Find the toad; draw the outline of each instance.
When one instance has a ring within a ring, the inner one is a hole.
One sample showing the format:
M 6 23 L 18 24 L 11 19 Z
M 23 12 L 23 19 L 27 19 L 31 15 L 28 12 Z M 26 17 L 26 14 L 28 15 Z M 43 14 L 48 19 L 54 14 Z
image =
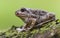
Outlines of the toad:
M 23 30 L 27 31 L 33 28 L 34 27 L 40 26 L 48 22 L 56 20 L 55 19 L 55 14 L 47 12 L 47 11 L 35 9 L 25 8 L 20 8 L 22 9 L 18 9 L 15 13 L 16 16 L 23 20 L 24 24 L 25 23 L 21 29 L 22 32 Z M 18 27 L 17 30 L 20 30 Z

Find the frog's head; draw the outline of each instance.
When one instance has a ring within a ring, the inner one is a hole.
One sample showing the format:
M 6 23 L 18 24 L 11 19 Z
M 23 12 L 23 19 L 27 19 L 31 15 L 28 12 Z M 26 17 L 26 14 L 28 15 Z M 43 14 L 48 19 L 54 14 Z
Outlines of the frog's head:
M 28 18 L 28 17 L 30 13 L 28 10 L 30 10 L 26 8 L 22 8 L 18 10 L 15 12 L 15 14 L 16 16 L 24 20 L 27 18 Z

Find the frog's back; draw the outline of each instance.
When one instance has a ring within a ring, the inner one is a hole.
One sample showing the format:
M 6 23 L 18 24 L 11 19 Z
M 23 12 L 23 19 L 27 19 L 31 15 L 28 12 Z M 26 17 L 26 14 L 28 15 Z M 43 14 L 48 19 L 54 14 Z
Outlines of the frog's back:
M 46 15 L 48 12 L 44 10 L 40 10 L 36 9 L 38 10 L 34 9 L 30 9 L 30 10 L 32 13 L 33 14 L 41 16 Z

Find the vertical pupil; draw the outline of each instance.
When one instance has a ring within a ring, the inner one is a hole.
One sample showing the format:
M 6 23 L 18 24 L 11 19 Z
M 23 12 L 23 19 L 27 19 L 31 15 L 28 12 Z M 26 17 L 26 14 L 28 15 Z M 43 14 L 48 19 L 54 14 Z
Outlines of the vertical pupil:
M 22 8 L 21 11 L 22 12 L 26 11 L 26 9 L 24 8 Z

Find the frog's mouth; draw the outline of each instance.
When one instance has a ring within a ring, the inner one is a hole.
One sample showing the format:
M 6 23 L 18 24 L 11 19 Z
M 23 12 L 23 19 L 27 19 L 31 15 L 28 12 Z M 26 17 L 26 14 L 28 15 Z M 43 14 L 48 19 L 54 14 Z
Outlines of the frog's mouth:
M 16 14 L 16 16 L 21 17 L 26 17 L 26 15 L 24 14 Z
M 24 13 L 26 14 L 22 13 L 16 12 L 16 16 L 22 19 L 28 18 L 28 14 Z

